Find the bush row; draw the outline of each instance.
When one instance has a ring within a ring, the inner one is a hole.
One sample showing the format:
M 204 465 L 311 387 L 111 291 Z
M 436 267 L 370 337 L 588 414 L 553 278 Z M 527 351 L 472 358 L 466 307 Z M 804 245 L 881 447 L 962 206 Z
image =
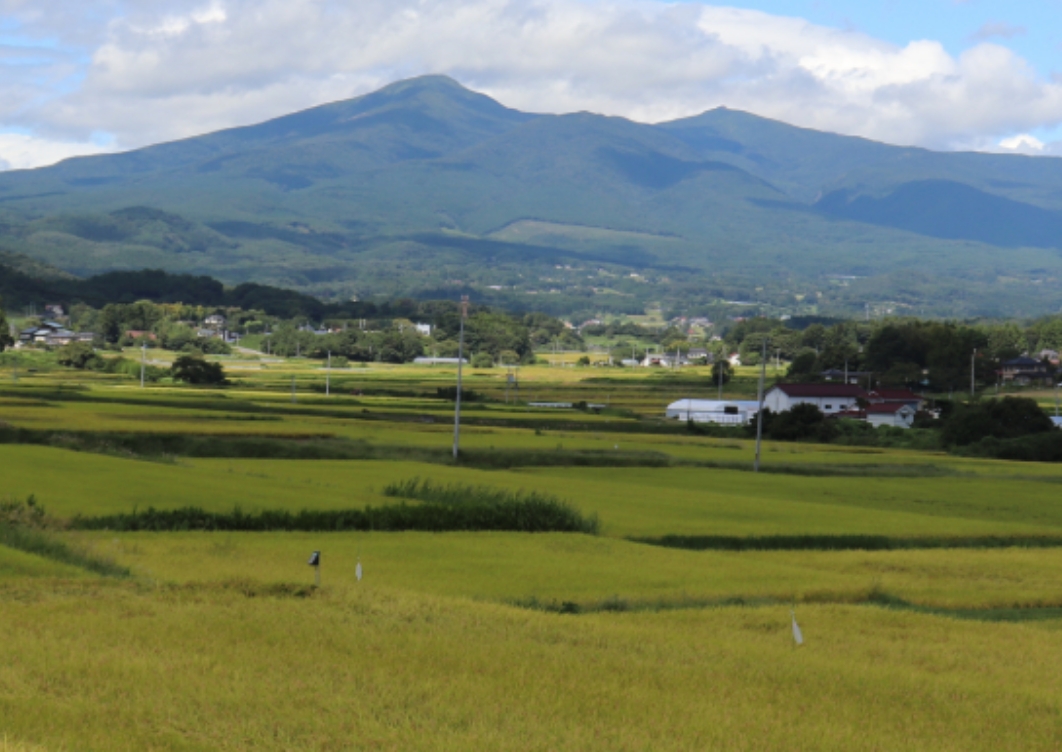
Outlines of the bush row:
M 149 509 L 142 512 L 95 517 L 78 517 L 71 520 L 71 527 L 78 529 L 125 531 L 299 531 L 314 532 L 337 531 L 422 531 L 435 532 L 458 531 L 569 532 L 595 534 L 598 530 L 598 519 L 585 517 L 568 505 L 552 500 L 527 499 L 492 503 L 475 502 L 456 504 L 395 505 L 344 510 L 267 510 L 255 513 L 247 513 L 238 508 L 226 513 L 211 512 L 195 507 L 166 510 Z

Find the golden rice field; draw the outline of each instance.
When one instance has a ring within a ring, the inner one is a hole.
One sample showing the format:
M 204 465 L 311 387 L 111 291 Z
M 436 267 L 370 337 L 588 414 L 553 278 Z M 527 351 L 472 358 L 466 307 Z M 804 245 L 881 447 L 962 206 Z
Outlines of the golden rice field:
M 486 452 L 650 451 L 675 462 L 667 467 L 534 466 L 482 469 L 420 459 L 327 460 L 168 456 L 73 451 L 54 445 L 0 444 L 0 503 L 34 496 L 58 525 L 74 517 L 195 506 L 210 510 L 346 509 L 397 503 L 383 487 L 412 478 L 552 494 L 601 519 L 601 534 L 481 532 L 168 532 L 52 531 L 49 538 L 71 549 L 128 567 L 128 578 L 99 577 L 78 566 L 0 545 L 0 752 L 92 750 L 1058 750 L 1062 743 L 1062 547 L 734 551 L 666 548 L 633 540 L 663 536 L 877 535 L 902 539 L 1062 535 L 1062 467 L 958 458 L 938 453 L 769 443 L 762 460 L 777 472 L 752 474 L 750 441 L 640 430 L 678 392 L 696 384 L 631 370 L 607 382 L 618 410 L 588 415 L 487 401 L 467 412 L 493 422 L 463 429 L 463 446 Z M 318 376 L 305 364 L 244 361 L 261 369 L 224 391 L 153 387 L 59 371 L 25 375 L 0 387 L 0 424 L 38 431 L 279 437 L 331 436 L 379 447 L 448 448 L 450 405 L 431 394 L 453 376 L 405 367 L 367 369 L 341 394 L 309 393 Z M 580 400 L 602 390 L 597 369 L 535 367 L 524 378 L 548 399 Z M 320 589 L 306 560 L 315 549 L 322 554 Z M 490 396 L 505 385 L 494 372 L 481 377 Z M 794 644 L 791 612 L 802 630 L 804 645 Z M 291 374 L 307 391 L 289 399 Z

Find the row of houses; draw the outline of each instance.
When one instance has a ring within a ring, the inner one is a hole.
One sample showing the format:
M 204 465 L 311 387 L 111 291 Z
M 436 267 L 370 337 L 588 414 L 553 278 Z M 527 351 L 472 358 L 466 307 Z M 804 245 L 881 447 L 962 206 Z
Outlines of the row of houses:
M 21 330 L 18 335 L 18 341 L 20 345 L 41 345 L 58 347 L 67 345 L 76 342 L 85 342 L 90 343 L 95 339 L 95 334 L 91 332 L 73 332 L 57 322 L 51 321 L 45 321 L 39 325 Z
M 775 413 L 785 412 L 800 404 L 812 404 L 829 417 L 848 418 L 864 421 L 875 426 L 885 425 L 906 428 L 912 425 L 915 415 L 925 404 L 922 397 L 906 389 L 878 389 L 868 391 L 857 385 L 842 383 L 808 383 L 804 384 L 777 384 L 764 395 L 764 407 Z M 679 420 L 727 425 L 747 425 L 757 413 L 760 405 L 755 401 L 682 399 L 667 406 L 666 417 Z

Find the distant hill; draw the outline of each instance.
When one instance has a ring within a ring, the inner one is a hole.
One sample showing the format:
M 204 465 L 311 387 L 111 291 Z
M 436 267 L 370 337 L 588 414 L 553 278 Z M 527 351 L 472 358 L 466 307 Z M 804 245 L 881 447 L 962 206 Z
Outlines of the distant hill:
M 815 315 L 871 310 L 950 315 L 1035 315 L 1062 306 L 1062 160 L 930 151 L 817 132 L 723 108 L 655 126 L 591 114 L 539 115 L 517 112 L 441 76 L 396 83 L 375 93 L 249 126 L 124 153 L 71 159 L 50 168 L 0 173 L 0 247 L 78 275 L 148 267 L 291 287 L 328 298 L 473 295 L 486 302 L 555 312 L 640 312 L 648 302 L 690 312 L 731 310 L 724 301 L 751 301 L 764 310 Z

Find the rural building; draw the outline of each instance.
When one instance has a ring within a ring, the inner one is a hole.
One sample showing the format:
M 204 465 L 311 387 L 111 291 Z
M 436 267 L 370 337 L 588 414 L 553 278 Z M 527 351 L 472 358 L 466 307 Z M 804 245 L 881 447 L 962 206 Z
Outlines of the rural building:
M 1053 380 L 1052 370 L 1045 363 L 1026 356 L 1022 356 L 1017 358 L 1003 362 L 1001 366 L 1001 377 L 1004 382 L 1010 382 L 1021 385 L 1027 385 L 1035 383 L 1046 384 L 1051 384 Z
M 213 314 L 205 318 L 204 323 L 205 327 L 213 329 L 221 329 L 226 327 L 227 322 L 226 317 L 220 314 Z
M 754 401 L 738 401 L 683 399 L 668 405 L 666 412 L 666 418 L 699 423 L 711 423 L 729 425 L 747 425 L 758 412 L 758 403 Z
M 902 428 L 911 428 L 917 410 L 908 404 L 900 403 L 878 403 L 868 405 L 861 409 L 846 411 L 835 416 L 865 421 L 874 427 L 887 426 Z
M 879 388 L 869 392 L 869 402 L 873 404 L 892 404 L 897 403 L 910 405 L 916 412 L 923 409 L 925 401 L 921 396 L 907 389 L 899 389 Z
M 838 384 L 824 383 L 808 384 L 779 384 L 772 387 L 765 396 L 763 405 L 773 413 L 785 412 L 800 404 L 813 404 L 827 416 L 851 410 L 858 409 L 857 399 L 869 402 L 869 394 L 860 387 L 852 384 Z
M 820 373 L 820 376 L 827 381 L 839 381 L 843 383 L 854 384 L 859 384 L 866 380 L 873 375 L 871 372 L 852 371 L 839 369 L 829 369 Z
M 641 364 L 644 366 L 651 366 L 670 367 L 688 365 L 690 361 L 686 355 L 680 354 L 671 354 L 665 353 L 663 354 L 647 354 Z
M 74 332 L 53 321 L 47 321 L 37 326 L 21 330 L 18 335 L 18 340 L 20 345 L 36 344 L 54 347 L 63 346 L 75 342 L 92 342 L 96 335 L 91 332 Z
M 425 365 L 457 365 L 459 360 L 458 358 L 454 357 L 450 358 L 444 357 L 416 357 L 413 361 L 414 364 Z M 468 364 L 468 358 L 461 358 L 460 361 L 463 364 Z

